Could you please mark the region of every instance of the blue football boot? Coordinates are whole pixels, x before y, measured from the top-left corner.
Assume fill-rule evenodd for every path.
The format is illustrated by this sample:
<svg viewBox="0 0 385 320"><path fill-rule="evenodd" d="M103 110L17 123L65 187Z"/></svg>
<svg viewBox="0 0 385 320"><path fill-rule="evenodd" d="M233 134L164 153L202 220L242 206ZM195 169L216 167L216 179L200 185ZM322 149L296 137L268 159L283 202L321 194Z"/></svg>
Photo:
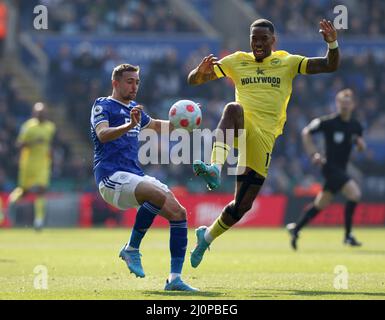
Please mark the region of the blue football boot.
<svg viewBox="0 0 385 320"><path fill-rule="evenodd" d="M217 189L220 185L220 173L218 168L215 164L213 165L207 165L203 162L200 160L195 160L193 164L193 170L195 174L195 175L200 176L206 181L208 189L211 190Z"/></svg>
<svg viewBox="0 0 385 320"><path fill-rule="evenodd" d="M183 281L179 276L172 281L170 283L168 279L166 280L166 284L164 290L169 291L187 291L194 292L199 291L199 289L192 287L184 282Z"/></svg>
<svg viewBox="0 0 385 320"><path fill-rule="evenodd" d="M136 277L144 278L145 274L141 263L141 255L139 251L140 250L125 250L124 246L120 252L119 257L126 262L127 266L131 273L135 273Z"/></svg>
<svg viewBox="0 0 385 320"><path fill-rule="evenodd" d="M206 250L209 249L209 243L205 240L204 235L207 229L207 227L206 226L202 226L195 230L196 232L197 240L197 244L193 251L192 250L190 258L191 266L195 268L200 264L200 263Z"/></svg>

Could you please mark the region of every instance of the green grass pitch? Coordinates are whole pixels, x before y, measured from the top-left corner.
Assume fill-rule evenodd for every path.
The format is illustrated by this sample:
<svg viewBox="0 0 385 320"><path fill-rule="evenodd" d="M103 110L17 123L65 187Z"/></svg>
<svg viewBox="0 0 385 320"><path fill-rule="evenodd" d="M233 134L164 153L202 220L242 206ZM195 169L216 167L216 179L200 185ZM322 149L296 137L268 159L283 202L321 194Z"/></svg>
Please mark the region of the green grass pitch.
<svg viewBox="0 0 385 320"><path fill-rule="evenodd" d="M385 237L383 228L357 228L355 234L365 245L360 248L345 247L342 243L343 228L310 228L304 230L301 235L298 252L293 252L289 246L289 237L284 229L234 229L221 236L206 254L202 263L196 270L190 266L188 252L184 269L184 279L192 285L201 289L199 293L171 293L163 291L164 283L169 271L169 254L168 243L169 231L165 229L151 229L142 243L142 260L146 273L146 278L140 279L130 274L124 262L118 258L119 250L129 236L129 230L121 229L48 229L38 233L30 229L0 229L0 299L195 299L232 299L236 300L253 299L385 299ZM338 276L334 268L339 265L345 266L347 270L347 288L336 289L334 285ZM34 283L38 283L42 272L33 268L40 265L47 267L47 289L34 289ZM195 245L194 231L190 229L188 251Z"/></svg>

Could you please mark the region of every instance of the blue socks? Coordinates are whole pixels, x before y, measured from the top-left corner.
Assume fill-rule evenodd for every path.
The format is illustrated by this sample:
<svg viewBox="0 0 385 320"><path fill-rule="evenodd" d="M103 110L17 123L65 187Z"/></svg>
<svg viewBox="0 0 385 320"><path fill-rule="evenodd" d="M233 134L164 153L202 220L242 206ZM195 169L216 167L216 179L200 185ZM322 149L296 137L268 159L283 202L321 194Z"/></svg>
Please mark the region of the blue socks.
<svg viewBox="0 0 385 320"><path fill-rule="evenodd" d="M187 236L188 229L186 219L181 221L170 221L170 242L169 242L171 257L171 269L169 281L179 277L182 271L188 241ZM159 213L160 209L146 201L139 209L137 213L135 223L131 235L130 240L125 249L128 250L138 250L142 240L148 229L152 224L157 214Z"/></svg>
<svg viewBox="0 0 385 320"><path fill-rule="evenodd" d="M139 249L141 242L149 227L150 227L156 216L159 213L160 209L153 205L148 202L144 202L137 212L135 223L133 228L128 246L126 246L126 249L131 250L135 249Z"/></svg>
<svg viewBox="0 0 385 320"><path fill-rule="evenodd" d="M186 219L181 221L170 221L170 242L171 264L171 274L181 274L187 247L187 223Z"/></svg>

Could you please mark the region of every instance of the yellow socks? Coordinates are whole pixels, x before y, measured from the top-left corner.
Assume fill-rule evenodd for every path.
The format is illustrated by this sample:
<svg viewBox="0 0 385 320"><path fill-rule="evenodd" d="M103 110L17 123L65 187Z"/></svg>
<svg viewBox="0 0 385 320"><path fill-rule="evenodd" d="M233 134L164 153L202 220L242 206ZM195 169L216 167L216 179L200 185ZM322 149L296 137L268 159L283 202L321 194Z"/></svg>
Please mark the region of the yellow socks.
<svg viewBox="0 0 385 320"><path fill-rule="evenodd" d="M44 220L45 214L45 201L44 197L40 196L37 196L34 202L35 221L35 223L40 224L42 224Z"/></svg>
<svg viewBox="0 0 385 320"><path fill-rule="evenodd" d="M231 147L223 142L216 141L215 143L214 141L211 157L211 164L215 164L220 166L220 168L223 166L231 149Z"/></svg>
<svg viewBox="0 0 385 320"><path fill-rule="evenodd" d="M208 228L205 234L205 240L209 243L211 243L214 239L218 237L225 232L231 227L229 226L228 226L222 221L221 217L218 217L214 223Z"/></svg>

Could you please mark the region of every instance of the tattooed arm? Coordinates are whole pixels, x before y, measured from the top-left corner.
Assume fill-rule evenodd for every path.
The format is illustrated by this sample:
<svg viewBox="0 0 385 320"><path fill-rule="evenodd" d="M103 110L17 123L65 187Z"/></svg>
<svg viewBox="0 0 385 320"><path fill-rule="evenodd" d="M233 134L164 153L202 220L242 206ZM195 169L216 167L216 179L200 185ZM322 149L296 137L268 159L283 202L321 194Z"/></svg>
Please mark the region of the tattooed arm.
<svg viewBox="0 0 385 320"><path fill-rule="evenodd" d="M307 65L306 72L309 74L325 73L332 72L336 71L339 65L340 57L339 51L338 47L333 49L329 48L326 56L322 57L310 58ZM327 43L331 43L337 40L337 32L332 23L323 19L320 23L320 30L319 32L323 35L324 39Z"/></svg>
<svg viewBox="0 0 385 320"><path fill-rule="evenodd" d="M193 85L199 85L207 82L213 80L218 79L214 71L214 65L219 65L218 58L214 57L211 53L209 56L205 57L197 67L193 70L192 70L188 76L187 80L188 84Z"/></svg>

